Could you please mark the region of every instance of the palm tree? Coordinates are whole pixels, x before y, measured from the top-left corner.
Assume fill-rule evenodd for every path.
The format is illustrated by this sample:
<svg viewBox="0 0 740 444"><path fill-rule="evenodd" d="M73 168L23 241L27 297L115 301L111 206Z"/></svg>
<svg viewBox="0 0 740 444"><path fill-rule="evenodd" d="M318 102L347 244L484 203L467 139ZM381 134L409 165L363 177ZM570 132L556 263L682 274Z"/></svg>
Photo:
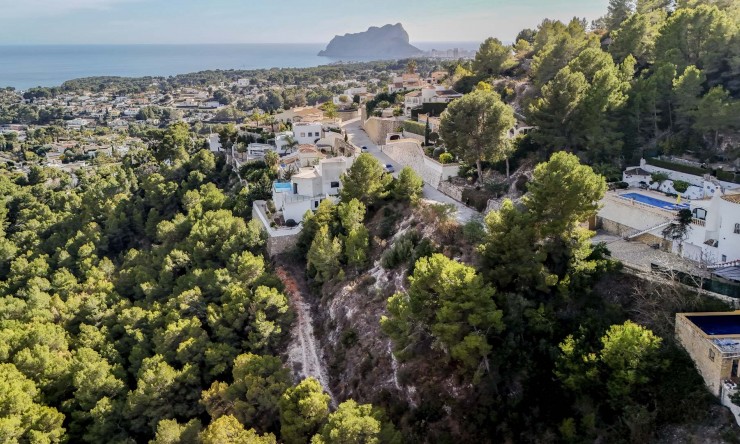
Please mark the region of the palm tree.
<svg viewBox="0 0 740 444"><path fill-rule="evenodd" d="M271 127L271 132L274 133L275 131L274 126L277 122L277 121L274 115L270 114L266 116L265 117L265 123L270 125Z"/></svg>
<svg viewBox="0 0 740 444"><path fill-rule="evenodd" d="M284 140L285 140L285 142L284 146L286 147L292 152L294 151L295 147L299 145L298 141L297 141L291 136L286 136Z"/></svg>

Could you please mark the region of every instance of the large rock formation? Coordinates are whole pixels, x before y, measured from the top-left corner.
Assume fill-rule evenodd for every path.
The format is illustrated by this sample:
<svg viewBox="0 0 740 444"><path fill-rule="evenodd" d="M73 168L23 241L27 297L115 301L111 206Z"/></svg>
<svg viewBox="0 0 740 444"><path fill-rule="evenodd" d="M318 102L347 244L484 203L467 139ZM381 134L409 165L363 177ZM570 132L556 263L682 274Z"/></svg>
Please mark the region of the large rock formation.
<svg viewBox="0 0 740 444"><path fill-rule="evenodd" d="M423 52L409 43L409 36L400 23L393 25L388 24L382 27L370 27L367 31L363 32L334 37L325 49L317 55L337 58L382 59L404 58L418 55Z"/></svg>

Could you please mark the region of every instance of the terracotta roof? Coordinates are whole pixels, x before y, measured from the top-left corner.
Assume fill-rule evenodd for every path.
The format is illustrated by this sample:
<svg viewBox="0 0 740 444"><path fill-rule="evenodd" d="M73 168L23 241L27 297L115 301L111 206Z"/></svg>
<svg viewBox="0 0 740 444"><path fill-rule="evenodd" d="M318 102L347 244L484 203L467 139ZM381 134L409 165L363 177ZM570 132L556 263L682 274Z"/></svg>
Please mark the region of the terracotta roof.
<svg viewBox="0 0 740 444"><path fill-rule="evenodd" d="M305 153L318 152L318 151L315 146L308 144L302 144L298 146L298 152L303 153Z"/></svg>
<svg viewBox="0 0 740 444"><path fill-rule="evenodd" d="M740 204L740 193L738 194L725 195L721 198L729 202L737 204Z"/></svg>

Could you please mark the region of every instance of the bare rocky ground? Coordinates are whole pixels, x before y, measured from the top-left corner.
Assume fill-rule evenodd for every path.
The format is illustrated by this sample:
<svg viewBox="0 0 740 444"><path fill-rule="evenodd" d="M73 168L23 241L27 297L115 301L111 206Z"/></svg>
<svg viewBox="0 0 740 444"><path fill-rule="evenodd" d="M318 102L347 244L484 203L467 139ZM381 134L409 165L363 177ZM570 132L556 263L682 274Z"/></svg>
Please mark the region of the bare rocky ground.
<svg viewBox="0 0 740 444"><path fill-rule="evenodd" d="M740 428L735 423L729 410L719 405L716 405L708 412L706 420L697 424L683 425L675 425L667 426L658 431L656 438L653 442L656 444L735 444L740 443Z"/></svg>
<svg viewBox="0 0 740 444"><path fill-rule="evenodd" d="M319 347L314 333L313 318L310 305L306 301L304 296L308 294L308 288L305 279L305 272L298 267L281 265L276 268L276 272L286 288L286 292L289 296L291 305L296 314L296 321L291 332L291 341L287 349L288 363L293 373L294 378L297 382L311 376L317 379L332 399L332 403L336 405L336 400L331 390L325 366L320 356Z"/></svg>

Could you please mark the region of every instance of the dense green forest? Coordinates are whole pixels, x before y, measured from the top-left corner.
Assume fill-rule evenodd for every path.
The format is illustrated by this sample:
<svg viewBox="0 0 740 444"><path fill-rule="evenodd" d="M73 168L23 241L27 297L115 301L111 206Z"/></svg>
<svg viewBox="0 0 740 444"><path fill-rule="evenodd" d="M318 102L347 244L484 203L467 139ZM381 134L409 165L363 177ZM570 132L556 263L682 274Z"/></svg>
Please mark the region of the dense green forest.
<svg viewBox="0 0 740 444"><path fill-rule="evenodd" d="M382 413L366 405L344 403L330 415L328 398L312 379L293 387L291 376L277 355L283 350L293 315L280 283L263 256L265 238L257 223L244 220L259 187L239 187L223 158L202 149L185 124L176 124L154 136L151 146L128 154L121 163L78 172L75 177L50 169L37 169L27 176L0 174L0 442L91 442L96 443L153 442L275 442L275 434L287 442L301 442L292 436L345 430L344 422L358 422L361 431L386 424ZM271 168L261 163L261 175L273 176ZM382 432L392 437L395 432L384 426Z"/></svg>
<svg viewBox="0 0 740 444"><path fill-rule="evenodd" d="M732 0L610 0L608 14L590 24L575 17L569 24L545 19L537 29L527 29L520 32L512 49L495 38L484 42L473 63L458 65L451 73L458 89L464 92L471 91L479 81L491 82L504 99L516 105L529 126L535 126L531 139L545 150L573 150L590 163L621 166L634 162L643 154L693 154L703 161L735 160L740 151L740 5Z"/></svg>

